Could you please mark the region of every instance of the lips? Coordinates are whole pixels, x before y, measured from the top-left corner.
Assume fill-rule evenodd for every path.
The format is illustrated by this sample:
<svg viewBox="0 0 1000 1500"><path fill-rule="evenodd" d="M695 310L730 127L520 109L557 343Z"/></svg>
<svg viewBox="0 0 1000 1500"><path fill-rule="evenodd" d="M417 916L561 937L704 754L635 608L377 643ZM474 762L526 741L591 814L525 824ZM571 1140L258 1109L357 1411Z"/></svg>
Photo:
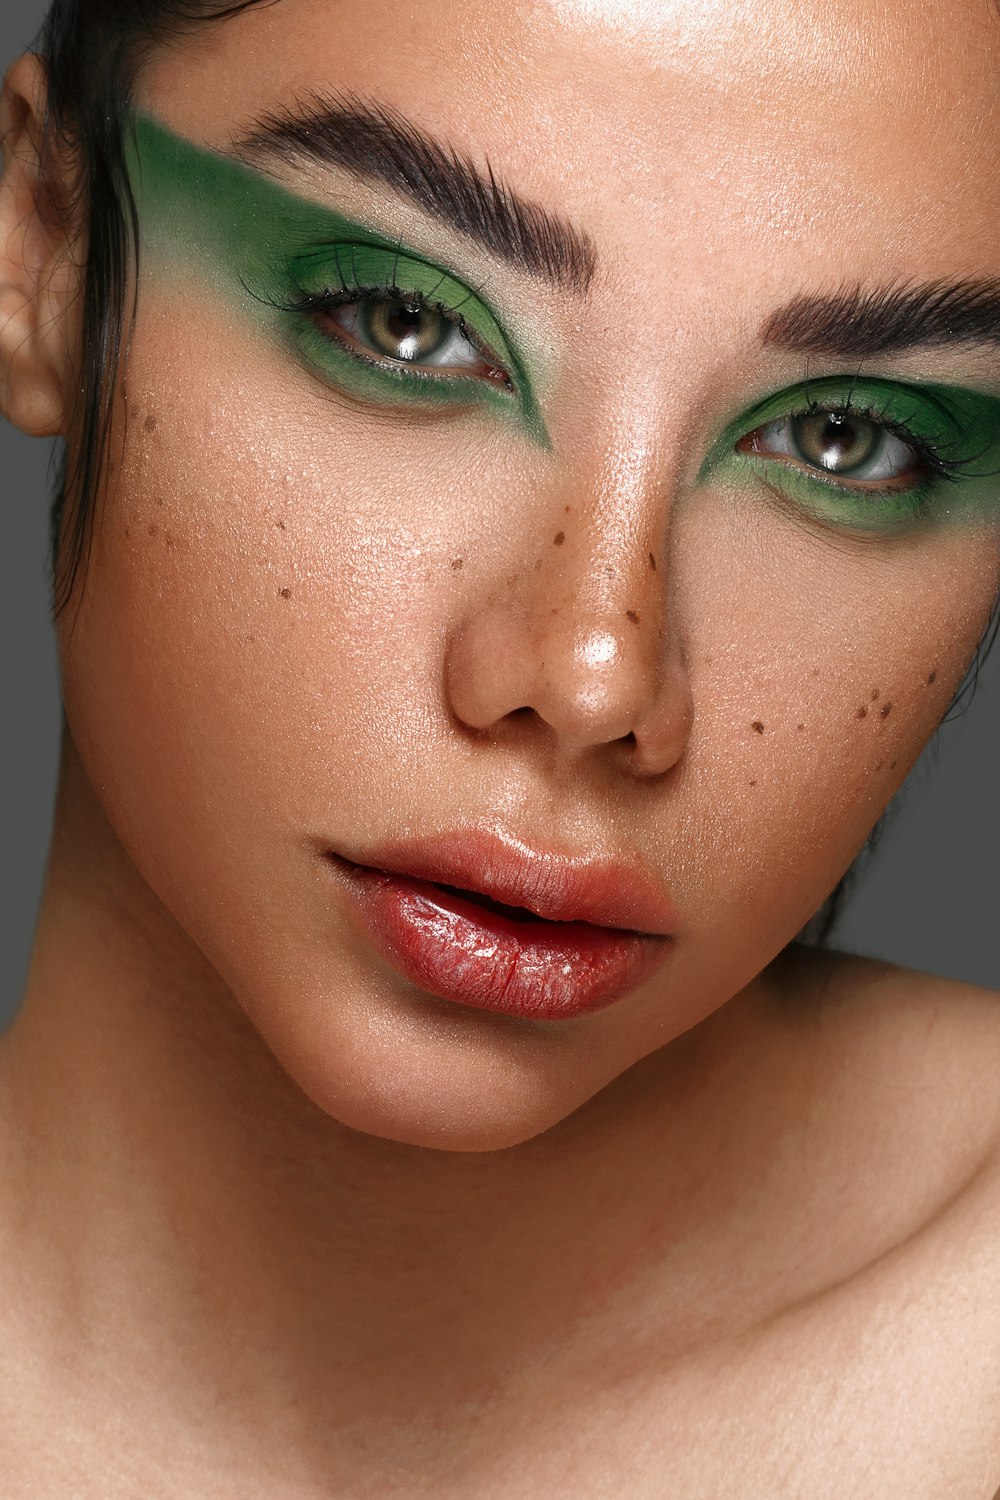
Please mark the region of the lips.
<svg viewBox="0 0 1000 1500"><path fill-rule="evenodd" d="M521 844L474 832L365 850L364 860L327 853L360 928L386 959L417 988L458 1004L539 1020L563 1019L604 1008L633 989L667 958L677 920L662 889L638 863L580 862L538 853Z"/></svg>

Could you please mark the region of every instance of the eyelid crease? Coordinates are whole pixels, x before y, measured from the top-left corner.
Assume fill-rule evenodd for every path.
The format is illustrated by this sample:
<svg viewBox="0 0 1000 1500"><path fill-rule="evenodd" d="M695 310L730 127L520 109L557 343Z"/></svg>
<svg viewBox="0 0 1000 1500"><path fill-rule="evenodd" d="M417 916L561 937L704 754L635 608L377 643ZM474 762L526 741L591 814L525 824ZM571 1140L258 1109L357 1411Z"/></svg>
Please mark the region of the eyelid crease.
<svg viewBox="0 0 1000 1500"><path fill-rule="evenodd" d="M406 264L421 268L419 286L426 291L435 283L456 288L451 300L475 304L465 316L516 381L516 395L482 383L494 406L517 418L522 430L545 451L552 452L552 444L525 360L517 342L481 295L445 267L428 261L402 244L310 199L299 197L272 177L216 149L201 146L174 133L150 115L132 111L126 143L127 166L136 201L142 267L195 269L216 294L228 297L236 311L246 316L288 300L299 269L334 263L338 243L341 247L341 280L346 269L348 245L359 281L364 279L364 260L378 257L383 271L374 280L384 284L394 263L401 281L407 280ZM272 312L272 333L285 343L286 332Z"/></svg>

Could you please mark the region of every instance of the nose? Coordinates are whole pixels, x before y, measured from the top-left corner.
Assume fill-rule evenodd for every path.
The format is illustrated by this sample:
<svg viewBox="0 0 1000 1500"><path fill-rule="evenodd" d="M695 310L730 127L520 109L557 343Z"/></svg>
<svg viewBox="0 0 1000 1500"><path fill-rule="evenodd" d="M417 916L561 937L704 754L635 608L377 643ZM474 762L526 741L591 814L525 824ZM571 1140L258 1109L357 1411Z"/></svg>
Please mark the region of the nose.
<svg viewBox="0 0 1000 1500"><path fill-rule="evenodd" d="M623 529L628 541L609 544L598 524L589 535L559 549L558 561L534 565L499 591L470 605L448 643L445 688L452 712L468 730L500 734L530 721L539 731L544 725L565 752L577 755L610 747L630 773L648 778L666 772L681 758L690 734L694 708L678 630L672 616L667 568L632 526Z"/></svg>

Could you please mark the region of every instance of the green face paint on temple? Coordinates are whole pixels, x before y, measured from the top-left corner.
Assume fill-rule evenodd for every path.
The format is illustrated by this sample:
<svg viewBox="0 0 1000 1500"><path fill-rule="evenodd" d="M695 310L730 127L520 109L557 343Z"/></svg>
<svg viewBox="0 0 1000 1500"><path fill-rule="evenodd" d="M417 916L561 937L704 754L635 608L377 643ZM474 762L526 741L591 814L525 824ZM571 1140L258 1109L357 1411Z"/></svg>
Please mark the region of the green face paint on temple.
<svg viewBox="0 0 1000 1500"><path fill-rule="evenodd" d="M129 173L137 205L142 263L170 267L180 261L259 326L264 326L323 382L381 406L487 408L520 425L543 448L552 446L522 356L485 301L447 269L322 205L296 196L268 177L227 156L179 137L148 116L136 115L129 140Z"/></svg>
<svg viewBox="0 0 1000 1500"><path fill-rule="evenodd" d="M845 531L890 536L959 520L1000 521L1000 397L958 386L902 382L858 375L816 379L771 395L733 420L712 447L702 467L698 482L722 482L730 486L761 483L817 520Z"/></svg>

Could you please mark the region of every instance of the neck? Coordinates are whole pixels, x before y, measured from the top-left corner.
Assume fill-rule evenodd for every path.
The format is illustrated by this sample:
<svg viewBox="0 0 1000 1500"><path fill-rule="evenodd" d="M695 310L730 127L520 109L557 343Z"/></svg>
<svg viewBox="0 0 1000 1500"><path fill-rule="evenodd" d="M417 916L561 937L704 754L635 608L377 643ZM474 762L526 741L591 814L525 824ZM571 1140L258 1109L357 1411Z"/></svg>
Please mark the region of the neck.
<svg viewBox="0 0 1000 1500"><path fill-rule="evenodd" d="M213 970L142 881L110 829L69 745L65 757L50 870L25 1005L0 1054L9 1186L19 1210L18 1261L32 1266L19 1302L48 1309L62 1363L86 1350L90 1380L126 1374L151 1402L194 1401L199 1390L245 1431L332 1433L377 1426L383 1445L387 1413L434 1431L433 1414L498 1410L558 1368L603 1361L629 1325L639 1334L648 1319L651 1291L680 1345L726 1314L712 1297L693 1295L701 1238L737 1210L739 1180L750 1182L780 1124L768 1111L742 1111L732 1057L757 996L731 1002L725 1022L706 1023L632 1070L560 1125L522 1146L484 1154L439 1153L356 1133L319 1111L284 1074Z"/></svg>

